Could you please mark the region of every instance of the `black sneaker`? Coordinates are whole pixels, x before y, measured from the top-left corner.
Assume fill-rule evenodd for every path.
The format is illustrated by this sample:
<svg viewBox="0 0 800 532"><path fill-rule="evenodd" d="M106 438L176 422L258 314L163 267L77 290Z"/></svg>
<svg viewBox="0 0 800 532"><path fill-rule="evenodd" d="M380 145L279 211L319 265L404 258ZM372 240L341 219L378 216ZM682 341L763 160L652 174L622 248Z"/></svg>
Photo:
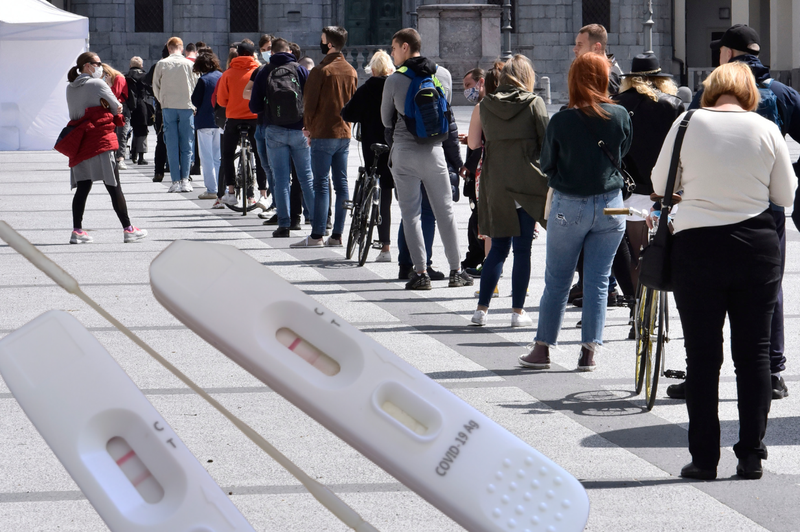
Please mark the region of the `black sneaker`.
<svg viewBox="0 0 800 532"><path fill-rule="evenodd" d="M568 298L568 303L572 303L576 298L582 298L583 295L582 290L582 285L577 283L571 287Z"/></svg>
<svg viewBox="0 0 800 532"><path fill-rule="evenodd" d="M290 237L290 228L283 227L279 227L277 230L273 231L272 236L274 238L285 238Z"/></svg>
<svg viewBox="0 0 800 532"><path fill-rule="evenodd" d="M301 230L300 222L298 221L294 221L289 228L290 230L294 230L296 231Z"/></svg>
<svg viewBox="0 0 800 532"><path fill-rule="evenodd" d="M480 277L482 272L482 265L477 266L479 267L473 268L465 268L465 271L472 277Z"/></svg>
<svg viewBox="0 0 800 532"><path fill-rule="evenodd" d="M408 282L405 286L406 289L413 290L431 290L431 280L428 274L424 272L425 273L419 274L414 272Z"/></svg>
<svg viewBox="0 0 800 532"><path fill-rule="evenodd" d="M449 278L449 287L455 287L472 286L474 282L473 278L463 270L459 272L458 270L451 270Z"/></svg>
<svg viewBox="0 0 800 532"><path fill-rule="evenodd" d="M432 281L437 281L444 280L445 276L443 272L437 271L430 267L428 267L427 272L429 276Z"/></svg>
<svg viewBox="0 0 800 532"><path fill-rule="evenodd" d="M149 163L145 159L141 158L138 161L137 165L148 165Z"/></svg>
<svg viewBox="0 0 800 532"><path fill-rule="evenodd" d="M776 376L771 376L772 388L772 399L783 399L789 395L788 389L782 376Z"/></svg>
<svg viewBox="0 0 800 532"><path fill-rule="evenodd" d="M163 173L156 173L153 178L152 181L155 182L162 182L164 175Z"/></svg>
<svg viewBox="0 0 800 532"><path fill-rule="evenodd" d="M685 400L685 381L678 384L674 384L667 387L666 394L667 392L668 397L675 399Z"/></svg>
<svg viewBox="0 0 800 532"><path fill-rule="evenodd" d="M407 280L411 278L413 273L413 268L414 267L400 264L399 268L398 277L399 280Z"/></svg>
<svg viewBox="0 0 800 532"><path fill-rule="evenodd" d="M277 214L275 214L270 217L263 222L263 225L278 225L278 218ZM260 216L261 212L259 215Z"/></svg>

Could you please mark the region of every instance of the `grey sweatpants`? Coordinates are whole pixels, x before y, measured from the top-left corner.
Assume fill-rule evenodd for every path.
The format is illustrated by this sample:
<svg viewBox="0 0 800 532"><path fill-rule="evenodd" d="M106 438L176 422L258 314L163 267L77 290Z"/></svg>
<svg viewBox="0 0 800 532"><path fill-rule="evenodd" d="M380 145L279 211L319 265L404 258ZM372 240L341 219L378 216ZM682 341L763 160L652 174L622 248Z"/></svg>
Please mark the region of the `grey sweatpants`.
<svg viewBox="0 0 800 532"><path fill-rule="evenodd" d="M445 249L445 254L451 270L458 270L460 266L460 249L452 203L452 191L443 150L440 144L408 144L395 142L391 155L391 170L393 175L403 222L406 241L416 272L423 272L426 268L427 260L420 220L422 200L421 196L420 183L424 186L439 229L439 234Z"/></svg>

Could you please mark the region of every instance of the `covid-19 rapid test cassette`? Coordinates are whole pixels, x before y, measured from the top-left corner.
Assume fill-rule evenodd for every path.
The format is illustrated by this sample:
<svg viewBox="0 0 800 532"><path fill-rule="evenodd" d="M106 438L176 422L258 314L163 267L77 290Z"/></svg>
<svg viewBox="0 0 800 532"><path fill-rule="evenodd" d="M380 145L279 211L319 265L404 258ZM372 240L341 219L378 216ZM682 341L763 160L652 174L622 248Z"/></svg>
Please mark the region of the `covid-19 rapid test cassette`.
<svg viewBox="0 0 800 532"><path fill-rule="evenodd" d="M254 532L252 527L108 352L73 316L61 311L49 311L0 340L0 373L23 410L112 532Z"/></svg>
<svg viewBox="0 0 800 532"><path fill-rule="evenodd" d="M528 531L568 532L584 530L590 505L584 488L574 477L554 462L244 253L231 246L184 241L177 241L168 246L150 265L151 285L156 299L197 334L471 532ZM209 288L216 296L208 299Z"/></svg>

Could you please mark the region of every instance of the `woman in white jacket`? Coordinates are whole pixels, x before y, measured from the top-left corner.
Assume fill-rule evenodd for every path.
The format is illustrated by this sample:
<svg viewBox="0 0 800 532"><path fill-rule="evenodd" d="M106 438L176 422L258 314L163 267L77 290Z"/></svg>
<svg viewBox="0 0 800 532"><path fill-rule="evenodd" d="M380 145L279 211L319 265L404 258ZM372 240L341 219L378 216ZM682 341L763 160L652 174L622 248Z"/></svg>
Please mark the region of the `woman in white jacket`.
<svg viewBox="0 0 800 532"><path fill-rule="evenodd" d="M681 470L681 477L714 479L720 456L720 430L718 414L718 384L723 355L723 326L727 314L730 325L732 358L736 370L740 431L734 451L738 459L737 476L753 479L762 477L761 460L768 458L764 440L772 393L769 358L770 324L781 280L779 244L769 201L779 206L792 206L797 180L793 172L786 143L775 124L753 112L759 103L759 92L749 67L736 61L717 68L704 83L703 107L693 115L686 131L675 190L683 190L680 212L675 215L672 259L674 293L683 328L687 363L686 400L689 417L689 449L693 460ZM673 125L651 175L655 193L664 195L673 146L682 115Z"/></svg>

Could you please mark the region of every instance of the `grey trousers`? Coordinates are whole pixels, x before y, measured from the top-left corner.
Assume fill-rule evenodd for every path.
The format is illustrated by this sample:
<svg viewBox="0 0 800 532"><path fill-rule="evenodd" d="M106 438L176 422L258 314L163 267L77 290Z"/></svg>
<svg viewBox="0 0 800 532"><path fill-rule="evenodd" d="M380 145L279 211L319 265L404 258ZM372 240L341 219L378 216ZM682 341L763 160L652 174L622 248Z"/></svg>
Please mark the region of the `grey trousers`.
<svg viewBox="0 0 800 532"><path fill-rule="evenodd" d="M460 254L457 230L452 203L452 191L443 150L440 144L423 145L419 144L407 145L395 142L390 159L407 244L416 272L423 272L426 268L427 260L420 220L421 212L421 197L420 182L424 185L436 220L450 270L458 270L460 266Z"/></svg>

